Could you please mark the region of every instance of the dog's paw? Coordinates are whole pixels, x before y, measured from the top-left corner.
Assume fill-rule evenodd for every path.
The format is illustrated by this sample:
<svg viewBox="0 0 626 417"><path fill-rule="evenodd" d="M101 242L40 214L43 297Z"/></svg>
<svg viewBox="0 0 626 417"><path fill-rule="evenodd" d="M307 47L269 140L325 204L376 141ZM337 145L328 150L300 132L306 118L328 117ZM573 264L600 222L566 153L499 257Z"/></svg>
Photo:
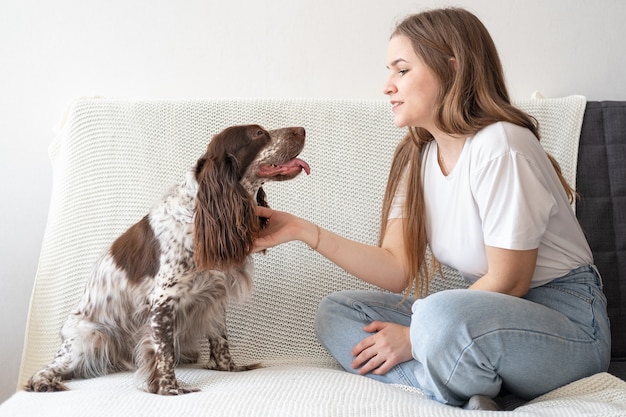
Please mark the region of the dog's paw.
<svg viewBox="0 0 626 417"><path fill-rule="evenodd" d="M139 387L150 393L167 396L179 395L191 393L200 391L200 389L188 387L183 386L175 377L170 377L164 376L164 377L157 379L152 380L147 386Z"/></svg>
<svg viewBox="0 0 626 417"><path fill-rule="evenodd" d="M156 393L156 394L161 395L171 396L176 395L181 395L200 391L200 389L196 388L189 388L177 386L172 386L174 387L160 387L160 388Z"/></svg>
<svg viewBox="0 0 626 417"><path fill-rule="evenodd" d="M258 369L263 367L262 363L254 363L256 364L251 364L247 365L237 366L233 364L233 368L229 371L236 372L249 371L251 370Z"/></svg>
<svg viewBox="0 0 626 417"><path fill-rule="evenodd" d="M207 364L204 369L213 370L231 372L239 372L252 370L264 367L261 363L257 363L248 365L244 365L240 366L231 361L227 363L218 363L212 359Z"/></svg>
<svg viewBox="0 0 626 417"><path fill-rule="evenodd" d="M27 383L24 387L25 391L36 392L53 392L64 391L68 390L67 386L61 382L61 377L53 377L49 378L38 374L29 379Z"/></svg>
<svg viewBox="0 0 626 417"><path fill-rule="evenodd" d="M204 368L210 370L220 370L218 364L213 357L205 364Z"/></svg>

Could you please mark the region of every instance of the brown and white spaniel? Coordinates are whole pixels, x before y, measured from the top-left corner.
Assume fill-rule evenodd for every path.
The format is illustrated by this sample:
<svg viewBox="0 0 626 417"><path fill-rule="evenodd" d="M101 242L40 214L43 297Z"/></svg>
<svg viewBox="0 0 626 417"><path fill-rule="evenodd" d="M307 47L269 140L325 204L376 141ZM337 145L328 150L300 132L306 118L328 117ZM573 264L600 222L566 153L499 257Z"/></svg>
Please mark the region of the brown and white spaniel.
<svg viewBox="0 0 626 417"><path fill-rule="evenodd" d="M62 343L52 363L32 376L24 389L32 391L57 391L67 389L62 380L94 377L113 372L135 369L142 389L152 393L174 395L195 391L181 386L175 377L175 365L198 361L199 337L207 337L210 349L208 369L234 371L254 369L260 365L237 366L230 356L225 323L225 313L228 302L243 300L251 293L253 266L250 254L253 242L264 222L253 211L256 204L266 205L263 182L292 179L304 169L309 175L310 167L297 157L304 145L305 131L301 126L267 131L257 125L232 126L214 136L203 155L180 183L171 188L142 219L120 236L97 262L77 308L72 311L61 330Z"/></svg>

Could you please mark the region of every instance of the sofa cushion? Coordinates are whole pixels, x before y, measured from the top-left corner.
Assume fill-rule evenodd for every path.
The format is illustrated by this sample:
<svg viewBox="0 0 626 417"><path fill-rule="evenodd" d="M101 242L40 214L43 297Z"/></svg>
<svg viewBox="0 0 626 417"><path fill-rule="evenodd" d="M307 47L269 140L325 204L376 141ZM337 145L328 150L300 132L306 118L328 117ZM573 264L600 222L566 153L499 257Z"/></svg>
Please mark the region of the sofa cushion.
<svg viewBox="0 0 626 417"><path fill-rule="evenodd" d="M81 292L95 260L114 238L144 215L154 201L172 181L176 181L204 150L211 135L232 124L256 122L268 128L299 125L307 128L307 142L301 157L311 164L312 173L285 183L271 183L266 186L270 206L289 211L354 240L374 244L377 240L381 201L392 155L405 130L394 127L387 101L290 99L186 100L152 100L81 99L71 106L66 125L51 148L55 182L47 228L30 312L20 384L52 358L60 342L58 331ZM250 301L229 310L228 325L233 356L237 363L294 363L334 365L334 361L316 339L313 329L315 312L321 298L334 291L345 289L374 289L336 266L298 241L270 249L266 255L256 255L255 293ZM559 99L523 100L515 104L539 119L543 145L559 161L568 181L574 182L579 135L586 100L578 95ZM465 285L459 275L447 270L446 276L433 282L432 291ZM204 342L200 363L208 359L208 345Z"/></svg>
<svg viewBox="0 0 626 417"><path fill-rule="evenodd" d="M581 197L577 204L577 215L593 252L596 264L603 278L604 290L608 300L608 309L612 331L612 358L626 360L626 164L626 102L588 102L583 122L579 147L578 162L577 189Z"/></svg>
<svg viewBox="0 0 626 417"><path fill-rule="evenodd" d="M157 100L86 99L77 101L69 110L67 122L51 148L54 178L50 210L29 316L20 386L38 368L49 362L59 345L59 328L78 299L94 261L118 234L141 217L169 183L176 180L202 154L211 135L230 124L255 122L270 128L301 124L307 128L307 144L301 157L311 164L313 173L288 182L267 184L269 204L306 217L327 228L365 243L376 243L382 196L391 155L404 130L394 128L387 101L305 99ZM234 415L294 416L321 415L404 416L422 415L465 416L469 412L432 401L415 388L394 386L343 372L315 338L312 322L319 299L333 290L368 287L297 241L255 256L257 269L253 299L229 310L228 325L233 356L239 364L260 360L268 367L245 373L227 373L187 367L176 370L181 383L203 391L179 397L152 396L136 389L132 372L69 382L70 391L43 394L20 391L0 406L0 417L47 415L63 417L143 415L227 416ZM583 411L597 415L626 409L626 383L604 372L569 384L532 401L514 411L519 416L571 416ZM539 119L542 127L542 143L557 157L567 173L576 172L576 153L584 103L580 98L535 100L518 104ZM434 290L458 283L447 278Z"/></svg>

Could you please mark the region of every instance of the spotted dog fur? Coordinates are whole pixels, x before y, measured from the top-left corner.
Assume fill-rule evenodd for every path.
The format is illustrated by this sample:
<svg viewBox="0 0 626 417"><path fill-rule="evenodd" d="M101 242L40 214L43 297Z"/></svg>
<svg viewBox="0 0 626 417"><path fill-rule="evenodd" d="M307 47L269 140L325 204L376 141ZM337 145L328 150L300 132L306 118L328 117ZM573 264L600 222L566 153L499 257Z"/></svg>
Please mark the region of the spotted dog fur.
<svg viewBox="0 0 626 417"><path fill-rule="evenodd" d="M224 371L242 371L257 368L259 364L239 366L234 363L229 351L225 314L228 302L244 300L251 294L253 266L250 254L253 242L266 219L259 219L253 210L256 204L267 205L262 185L267 181L279 181L294 178L303 169L309 174L309 165L296 157L304 147L305 130L298 127L267 131L257 125L230 127L212 138L205 153L180 183L171 188L153 207L148 214L119 237L96 263L77 308L70 313L61 330L62 343L52 363L32 376L24 389L31 391L58 391L67 389L64 380L95 377L114 372L135 369L140 387L148 392L166 395L177 395L197 390L180 386L175 375L175 366L181 363L194 363L198 360L200 336L207 337L210 348L210 359L206 368Z"/></svg>

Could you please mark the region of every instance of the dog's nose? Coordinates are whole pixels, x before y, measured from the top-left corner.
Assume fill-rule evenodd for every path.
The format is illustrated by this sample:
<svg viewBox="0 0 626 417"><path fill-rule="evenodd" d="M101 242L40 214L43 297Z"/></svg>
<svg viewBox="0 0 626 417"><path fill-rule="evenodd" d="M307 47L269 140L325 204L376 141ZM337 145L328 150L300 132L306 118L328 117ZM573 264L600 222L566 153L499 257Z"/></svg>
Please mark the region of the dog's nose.
<svg viewBox="0 0 626 417"><path fill-rule="evenodd" d="M305 136L306 134L305 128L303 127L293 127L292 130L295 136Z"/></svg>

